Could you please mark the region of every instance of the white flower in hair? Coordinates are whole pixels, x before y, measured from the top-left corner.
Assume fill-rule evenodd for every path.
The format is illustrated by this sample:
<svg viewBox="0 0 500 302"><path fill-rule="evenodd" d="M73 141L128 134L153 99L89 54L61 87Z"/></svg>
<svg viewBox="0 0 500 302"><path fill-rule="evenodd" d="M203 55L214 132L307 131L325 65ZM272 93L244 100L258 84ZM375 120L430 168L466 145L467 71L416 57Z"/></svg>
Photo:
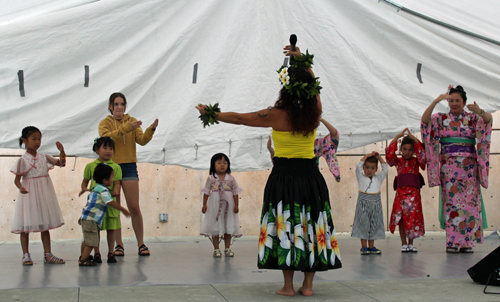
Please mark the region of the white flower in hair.
<svg viewBox="0 0 500 302"><path fill-rule="evenodd" d="M284 77L281 79L283 85L287 85L289 83L290 79L290 78L288 75Z"/></svg>

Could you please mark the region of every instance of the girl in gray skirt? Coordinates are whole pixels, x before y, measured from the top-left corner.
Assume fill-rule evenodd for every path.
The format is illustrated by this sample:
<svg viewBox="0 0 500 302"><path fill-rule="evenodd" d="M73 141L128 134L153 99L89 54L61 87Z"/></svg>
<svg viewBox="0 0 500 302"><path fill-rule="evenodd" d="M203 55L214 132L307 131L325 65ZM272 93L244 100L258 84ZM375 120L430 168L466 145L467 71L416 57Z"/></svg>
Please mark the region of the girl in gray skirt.
<svg viewBox="0 0 500 302"><path fill-rule="evenodd" d="M362 158L356 165L356 175L359 187L359 192L351 236L361 239L361 255L378 254L382 252L374 246L374 240L385 239L385 231L384 227L382 206L380 194L381 186L388 173L388 166L385 161L378 152L373 151ZM378 168L378 161L381 161L382 173L375 174Z"/></svg>

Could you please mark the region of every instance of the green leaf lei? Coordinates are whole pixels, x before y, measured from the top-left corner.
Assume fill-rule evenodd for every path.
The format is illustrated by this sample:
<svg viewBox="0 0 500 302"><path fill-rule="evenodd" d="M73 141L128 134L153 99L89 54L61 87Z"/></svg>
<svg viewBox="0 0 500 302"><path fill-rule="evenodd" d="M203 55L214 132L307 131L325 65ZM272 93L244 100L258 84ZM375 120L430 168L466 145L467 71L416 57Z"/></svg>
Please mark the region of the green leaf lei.
<svg viewBox="0 0 500 302"><path fill-rule="evenodd" d="M211 125L215 124L219 124L219 123L215 118L218 114L221 111L219 107L219 103L215 103L214 105L208 104L204 114L201 114L199 117L202 122L204 128Z"/></svg>
<svg viewBox="0 0 500 302"><path fill-rule="evenodd" d="M317 76L314 83L308 83L300 81L292 77L288 74L288 67L282 67L277 71L280 75L280 80L284 87L290 95L295 95L299 98L304 98L309 99L315 96L319 95L320 91L322 88L319 81ZM290 61L291 67L295 67L303 69L309 69L313 65L313 61L314 55L308 53L308 49L305 54L300 57L293 57Z"/></svg>

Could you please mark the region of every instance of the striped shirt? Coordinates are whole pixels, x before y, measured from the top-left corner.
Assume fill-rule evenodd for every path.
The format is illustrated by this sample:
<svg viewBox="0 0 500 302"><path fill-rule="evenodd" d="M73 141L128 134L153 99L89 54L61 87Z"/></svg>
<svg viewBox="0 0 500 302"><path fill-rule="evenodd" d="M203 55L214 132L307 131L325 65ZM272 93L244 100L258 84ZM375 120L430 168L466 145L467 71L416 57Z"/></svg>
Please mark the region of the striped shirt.
<svg viewBox="0 0 500 302"><path fill-rule="evenodd" d="M101 227L106 212L108 207L108 203L114 200L113 199L109 191L106 187L101 184L96 184L92 191L88 196L86 205L83 209L81 219L84 220L92 220L96 222L99 227Z"/></svg>

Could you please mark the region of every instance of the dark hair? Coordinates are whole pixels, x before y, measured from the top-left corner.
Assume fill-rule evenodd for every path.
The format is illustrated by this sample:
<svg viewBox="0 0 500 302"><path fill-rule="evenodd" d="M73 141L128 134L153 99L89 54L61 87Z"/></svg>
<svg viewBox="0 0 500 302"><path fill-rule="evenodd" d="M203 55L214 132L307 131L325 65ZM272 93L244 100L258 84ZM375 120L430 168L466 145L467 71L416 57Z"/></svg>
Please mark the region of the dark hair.
<svg viewBox="0 0 500 302"><path fill-rule="evenodd" d="M463 88L462 86L458 85L457 87L453 88L450 89L449 94L450 95L454 93L458 93L462 98L465 106L467 100L466 93Z"/></svg>
<svg viewBox="0 0 500 302"><path fill-rule="evenodd" d="M319 125L319 119L321 115L321 111L318 105L318 100L317 95L307 99L307 95L299 98L295 95L290 95L286 88L283 87L280 92L280 95L275 104L275 108L282 109L287 113L292 129L293 133L300 133L306 136L312 133ZM315 79L309 71L294 67L289 67L288 70L290 77L305 83L314 83Z"/></svg>
<svg viewBox="0 0 500 302"><path fill-rule="evenodd" d="M113 112L109 107L114 107L114 101L117 97L121 97L124 101L124 104L126 107L127 103L126 98L123 93L119 92L114 92L116 93L112 93L109 98L109 102L108 108L112 115L113 113Z"/></svg>
<svg viewBox="0 0 500 302"><path fill-rule="evenodd" d="M401 145L401 149L403 145L410 144L414 147L414 145L415 141L409 136L405 136L402 141Z"/></svg>
<svg viewBox="0 0 500 302"><path fill-rule="evenodd" d="M227 174L231 174L230 165L230 161L228 157L223 153L218 153L214 155L213 155L211 159L210 165L210 169L209 174L215 176L216 174L215 165L216 161L221 159L225 159L227 162L228 163L226 172Z"/></svg>
<svg viewBox="0 0 500 302"><path fill-rule="evenodd" d="M379 160L374 156L369 156L371 157L366 158L365 163L373 163L378 166L378 164Z"/></svg>
<svg viewBox="0 0 500 302"><path fill-rule="evenodd" d="M97 150L102 146L106 146L111 147L114 151L115 147L114 142L111 138L112 137L99 137L95 142L93 146L93 151L97 153Z"/></svg>
<svg viewBox="0 0 500 302"><path fill-rule="evenodd" d="M106 164L102 163L101 163L97 165L94 171L93 178L94 179L96 183L101 184L103 184L102 183L104 179L108 179L110 178L113 171L112 167Z"/></svg>
<svg viewBox="0 0 500 302"><path fill-rule="evenodd" d="M36 133L34 132L39 132L41 136L41 131L36 127L32 126L28 126L24 128L23 128L21 137L19 139L19 146L22 147L23 141L22 139L26 139L27 140L31 134Z"/></svg>

